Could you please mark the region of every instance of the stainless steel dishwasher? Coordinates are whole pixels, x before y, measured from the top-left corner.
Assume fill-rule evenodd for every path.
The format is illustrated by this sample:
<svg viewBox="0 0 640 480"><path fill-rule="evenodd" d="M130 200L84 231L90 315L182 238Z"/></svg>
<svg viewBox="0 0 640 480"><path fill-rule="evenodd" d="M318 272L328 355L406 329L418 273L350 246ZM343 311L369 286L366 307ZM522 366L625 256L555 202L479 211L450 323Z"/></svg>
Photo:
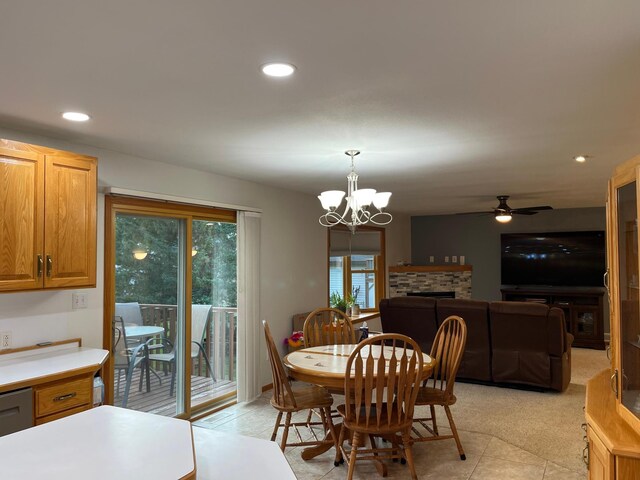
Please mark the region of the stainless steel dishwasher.
<svg viewBox="0 0 640 480"><path fill-rule="evenodd" d="M7 435L33 426L33 392L31 388L28 388L0 394L0 436Z"/></svg>

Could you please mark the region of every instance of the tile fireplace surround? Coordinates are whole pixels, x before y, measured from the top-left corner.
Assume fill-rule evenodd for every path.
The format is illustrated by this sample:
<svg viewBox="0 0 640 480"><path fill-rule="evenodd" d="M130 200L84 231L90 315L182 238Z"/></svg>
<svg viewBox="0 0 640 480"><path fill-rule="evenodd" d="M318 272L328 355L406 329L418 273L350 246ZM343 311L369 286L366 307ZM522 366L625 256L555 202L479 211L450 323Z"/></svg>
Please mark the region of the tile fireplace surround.
<svg viewBox="0 0 640 480"><path fill-rule="evenodd" d="M404 296L411 292L444 292L451 291L455 292L455 298L466 299L471 299L472 277L472 265L454 265L432 266L403 266L389 267L389 293L391 297Z"/></svg>

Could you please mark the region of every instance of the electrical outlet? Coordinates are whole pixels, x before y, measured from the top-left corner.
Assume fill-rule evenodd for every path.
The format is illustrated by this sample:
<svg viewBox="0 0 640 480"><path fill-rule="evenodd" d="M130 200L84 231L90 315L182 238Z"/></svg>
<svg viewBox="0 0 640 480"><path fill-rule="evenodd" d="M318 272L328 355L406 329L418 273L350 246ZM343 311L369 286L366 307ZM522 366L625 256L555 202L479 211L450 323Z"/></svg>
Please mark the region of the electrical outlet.
<svg viewBox="0 0 640 480"><path fill-rule="evenodd" d="M12 344L12 332L10 331L2 331L4 332L0 332L0 350L4 349L8 349L11 348Z"/></svg>
<svg viewBox="0 0 640 480"><path fill-rule="evenodd" d="M429 258L429 262L432 263L434 263L435 259L434 256L430 256Z"/></svg>
<svg viewBox="0 0 640 480"><path fill-rule="evenodd" d="M449 256L445 256L444 258L444 262L447 263L449 263Z"/></svg>
<svg viewBox="0 0 640 480"><path fill-rule="evenodd" d="M459 260L460 260L460 264L463 265L465 264L465 257L464 255L460 255Z"/></svg>
<svg viewBox="0 0 640 480"><path fill-rule="evenodd" d="M457 256L453 255L455 256L452 256L452 263L457 263Z"/></svg>

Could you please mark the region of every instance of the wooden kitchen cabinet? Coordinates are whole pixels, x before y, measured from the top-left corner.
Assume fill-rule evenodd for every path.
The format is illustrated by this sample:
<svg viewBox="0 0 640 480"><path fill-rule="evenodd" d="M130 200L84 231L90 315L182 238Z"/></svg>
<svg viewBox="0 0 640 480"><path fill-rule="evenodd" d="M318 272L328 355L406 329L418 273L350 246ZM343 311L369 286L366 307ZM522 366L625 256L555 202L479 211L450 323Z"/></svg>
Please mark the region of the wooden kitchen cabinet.
<svg viewBox="0 0 640 480"><path fill-rule="evenodd" d="M86 410L92 407L92 398L93 376L91 373L86 375L69 378L65 378L59 381L48 383L34 387L34 414L35 424L38 425Z"/></svg>
<svg viewBox="0 0 640 480"><path fill-rule="evenodd" d="M6 140L0 140L0 251L0 291L17 291L47 288L94 287L96 282L96 220L97 158Z"/></svg>

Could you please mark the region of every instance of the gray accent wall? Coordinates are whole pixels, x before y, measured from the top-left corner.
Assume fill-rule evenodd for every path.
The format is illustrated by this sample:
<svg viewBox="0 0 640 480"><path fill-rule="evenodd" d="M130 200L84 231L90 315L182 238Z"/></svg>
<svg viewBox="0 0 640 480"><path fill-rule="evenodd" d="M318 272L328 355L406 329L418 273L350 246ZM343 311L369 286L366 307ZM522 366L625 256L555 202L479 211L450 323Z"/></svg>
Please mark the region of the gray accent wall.
<svg viewBox="0 0 640 480"><path fill-rule="evenodd" d="M531 216L516 215L509 224L501 224L494 219L492 215L459 215L415 216L411 218L411 256L413 265L445 265L445 256L449 256L450 264L453 256L465 257L465 264L472 265L472 298L492 301L501 299L500 264L500 233L521 233L567 231L605 230L606 219L604 206L592 208L566 209L543 211ZM435 257L433 264L428 260L431 255Z"/></svg>

